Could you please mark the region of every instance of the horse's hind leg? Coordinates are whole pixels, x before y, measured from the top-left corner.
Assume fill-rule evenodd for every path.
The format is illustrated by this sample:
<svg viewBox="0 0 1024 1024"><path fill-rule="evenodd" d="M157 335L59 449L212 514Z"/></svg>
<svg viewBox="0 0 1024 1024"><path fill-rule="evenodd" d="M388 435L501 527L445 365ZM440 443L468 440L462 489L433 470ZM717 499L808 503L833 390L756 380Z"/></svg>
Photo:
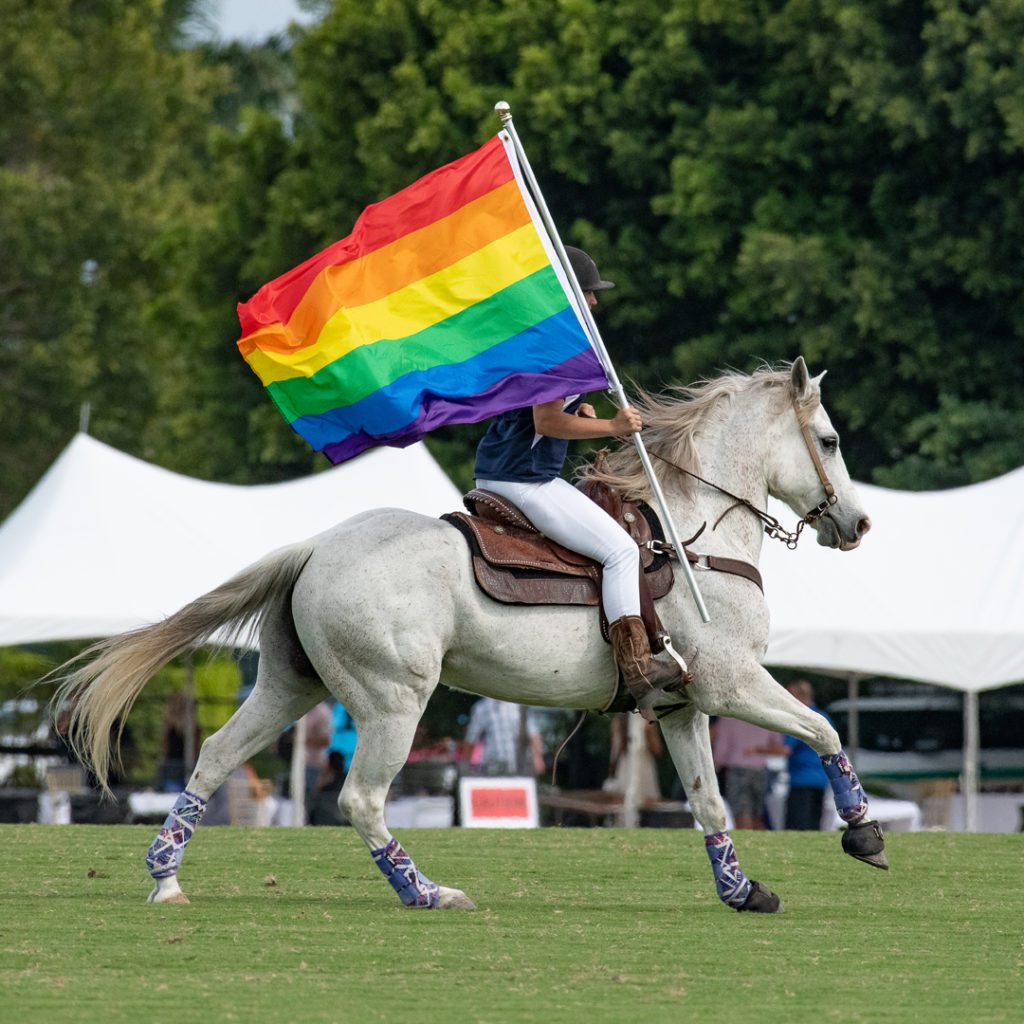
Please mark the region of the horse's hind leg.
<svg viewBox="0 0 1024 1024"><path fill-rule="evenodd" d="M732 841L726 829L726 814L715 774L706 715L691 704L661 718L661 724L665 740L697 821L701 824L719 898L728 906L740 911L774 913L783 910L779 897L762 883L747 878L739 864Z"/></svg>
<svg viewBox="0 0 1024 1024"><path fill-rule="evenodd" d="M226 724L203 743L195 768L187 785L148 851L147 866L156 884L149 897L149 902L188 902L178 883L177 874L193 831L198 826L210 798L241 764L272 743L282 730L328 696L321 682L304 674L282 650L267 642L267 631L265 626L258 678L251 694Z"/></svg>
<svg viewBox="0 0 1024 1024"><path fill-rule="evenodd" d="M471 909L475 906L462 891L437 885L420 872L409 856L387 829L384 814L385 801L392 781L407 760L417 724L425 707L425 698L418 701L411 692L406 699L394 701L402 710L378 711L372 715L360 714L359 709L352 711L357 726L357 743L352 762L339 797L341 811L366 843L375 862L404 904L409 907Z"/></svg>

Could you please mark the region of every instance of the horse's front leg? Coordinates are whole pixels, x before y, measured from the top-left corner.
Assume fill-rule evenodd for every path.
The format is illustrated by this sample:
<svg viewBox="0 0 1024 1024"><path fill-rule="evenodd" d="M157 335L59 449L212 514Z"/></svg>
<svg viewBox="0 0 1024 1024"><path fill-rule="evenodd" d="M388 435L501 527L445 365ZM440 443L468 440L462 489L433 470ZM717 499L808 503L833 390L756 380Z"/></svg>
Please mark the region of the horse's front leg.
<svg viewBox="0 0 1024 1024"><path fill-rule="evenodd" d="M849 825L842 835L842 847L847 854L884 870L889 867L884 851L884 841L880 824L868 818L868 802L865 792L841 743L838 733L823 716L812 711L784 688L761 666L753 665L750 671L735 679L727 695L715 697L714 692L703 695L702 704L707 712L741 719L801 740L818 752L832 791L838 815Z"/></svg>
<svg viewBox="0 0 1024 1024"><path fill-rule="evenodd" d="M408 854L390 833L385 823L384 806L391 783L408 758L417 724L426 703L411 694L400 699L396 696L397 687L385 687L380 709L368 717L353 713L357 730L357 743L352 762L339 797L339 808L367 845L375 862L404 905L411 908L472 909L476 906L462 891L438 885L421 873ZM396 706L391 708L384 706L393 701Z"/></svg>
<svg viewBox="0 0 1024 1024"><path fill-rule="evenodd" d="M783 910L779 897L762 883L748 879L741 868L731 839L726 829L726 816L713 765L707 716L691 704L661 718L663 735L687 795L691 809L704 831L705 845L711 864L719 897L728 906L740 911L773 913Z"/></svg>

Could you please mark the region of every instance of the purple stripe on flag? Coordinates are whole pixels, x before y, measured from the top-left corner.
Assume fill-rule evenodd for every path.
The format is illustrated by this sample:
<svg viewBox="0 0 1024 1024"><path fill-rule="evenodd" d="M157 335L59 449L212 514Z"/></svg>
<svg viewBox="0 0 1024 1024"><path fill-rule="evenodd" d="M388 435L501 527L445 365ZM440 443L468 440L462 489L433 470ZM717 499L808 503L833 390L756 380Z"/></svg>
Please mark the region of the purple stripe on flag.
<svg viewBox="0 0 1024 1024"><path fill-rule="evenodd" d="M565 397L570 394L606 389L610 384L593 350L589 349L541 374L512 374L481 393L458 399L430 396L416 418L398 430L385 435L371 435L361 431L323 448L324 454L335 464L345 461L372 447L383 445L406 447L441 426L478 422L508 410L530 406Z"/></svg>

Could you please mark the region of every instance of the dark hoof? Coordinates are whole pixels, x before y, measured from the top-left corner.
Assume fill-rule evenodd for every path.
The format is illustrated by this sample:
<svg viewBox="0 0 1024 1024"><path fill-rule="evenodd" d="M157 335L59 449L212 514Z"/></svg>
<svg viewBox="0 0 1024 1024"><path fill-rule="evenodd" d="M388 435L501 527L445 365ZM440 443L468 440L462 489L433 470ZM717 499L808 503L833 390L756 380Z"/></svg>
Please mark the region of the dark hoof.
<svg viewBox="0 0 1024 1024"><path fill-rule="evenodd" d="M783 912L784 908L778 896L761 883L752 880L752 888L743 904L735 909L740 912L746 911L760 913L778 913Z"/></svg>
<svg viewBox="0 0 1024 1024"><path fill-rule="evenodd" d="M881 827L877 821L865 821L858 824L849 826L842 834L842 845L844 852L857 859L884 870L889 870L889 864L884 852L884 840Z"/></svg>

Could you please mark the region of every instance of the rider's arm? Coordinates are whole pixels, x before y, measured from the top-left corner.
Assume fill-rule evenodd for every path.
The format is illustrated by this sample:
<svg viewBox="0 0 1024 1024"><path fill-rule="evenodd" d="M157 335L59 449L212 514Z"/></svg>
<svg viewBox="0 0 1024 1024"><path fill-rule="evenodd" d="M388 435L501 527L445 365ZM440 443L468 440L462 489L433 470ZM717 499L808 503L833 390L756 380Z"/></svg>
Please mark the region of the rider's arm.
<svg viewBox="0 0 1024 1024"><path fill-rule="evenodd" d="M533 406L534 427L537 433L545 436L567 440L613 436L626 436L641 429L642 425L639 413L632 407L618 410L612 419L601 419L564 412L562 399Z"/></svg>

